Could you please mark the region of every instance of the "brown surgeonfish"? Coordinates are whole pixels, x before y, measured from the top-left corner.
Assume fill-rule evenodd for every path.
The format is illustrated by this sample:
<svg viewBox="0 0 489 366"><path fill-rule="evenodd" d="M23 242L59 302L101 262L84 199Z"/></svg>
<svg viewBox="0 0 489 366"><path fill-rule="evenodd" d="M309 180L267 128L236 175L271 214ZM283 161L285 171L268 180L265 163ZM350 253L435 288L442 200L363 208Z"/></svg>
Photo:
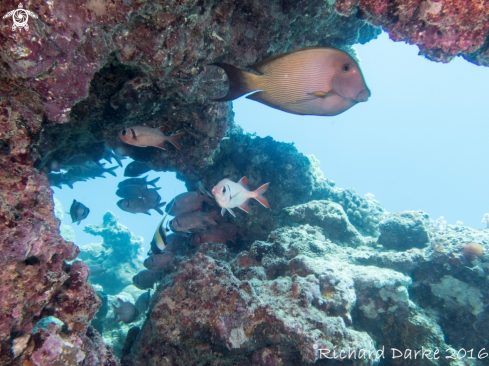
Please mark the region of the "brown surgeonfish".
<svg viewBox="0 0 489 366"><path fill-rule="evenodd" d="M250 92L257 91L246 97L274 108L294 114L307 115L333 116L343 112L359 102L365 102L371 94L364 80L361 70L353 58L345 52L339 49L324 47L314 47L295 50L268 58L249 67L260 74L253 74L231 65L224 63L215 63L211 64L224 69L229 79L229 90L227 95L215 101L230 101Z"/></svg>
<svg viewBox="0 0 489 366"><path fill-rule="evenodd" d="M122 130L119 134L120 139L127 144L131 145L144 147L151 146L159 148L165 150L164 145L165 141L169 142L175 146L179 151L181 147L177 140L182 137L183 133L176 134L168 136L163 133L164 127L153 128L144 126L134 126L129 128Z"/></svg>

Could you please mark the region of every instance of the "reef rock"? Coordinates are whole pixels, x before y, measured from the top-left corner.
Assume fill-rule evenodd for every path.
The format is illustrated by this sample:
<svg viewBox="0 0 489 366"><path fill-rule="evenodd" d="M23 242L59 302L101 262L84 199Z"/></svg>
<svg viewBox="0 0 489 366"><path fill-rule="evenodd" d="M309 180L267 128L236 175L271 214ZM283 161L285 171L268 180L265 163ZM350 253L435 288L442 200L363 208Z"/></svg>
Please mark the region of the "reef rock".
<svg viewBox="0 0 489 366"><path fill-rule="evenodd" d="M103 239L101 243L88 244L82 247L79 257L81 259L89 265L102 265L108 270L98 277L90 277L90 283L101 285L107 294L116 295L120 292L127 286L132 285L132 278L140 271L144 269L143 262L143 238L136 236L125 226L117 222L117 216L108 210L103 217L103 223L100 225L86 225L84 231L93 235L101 236Z"/></svg>
<svg viewBox="0 0 489 366"><path fill-rule="evenodd" d="M429 216L423 212L411 211L407 211L401 213L391 214L384 218L384 219L379 225L380 235L377 242L382 245L387 249L393 249L399 251L403 251L412 248L424 248L430 241L429 230Z"/></svg>

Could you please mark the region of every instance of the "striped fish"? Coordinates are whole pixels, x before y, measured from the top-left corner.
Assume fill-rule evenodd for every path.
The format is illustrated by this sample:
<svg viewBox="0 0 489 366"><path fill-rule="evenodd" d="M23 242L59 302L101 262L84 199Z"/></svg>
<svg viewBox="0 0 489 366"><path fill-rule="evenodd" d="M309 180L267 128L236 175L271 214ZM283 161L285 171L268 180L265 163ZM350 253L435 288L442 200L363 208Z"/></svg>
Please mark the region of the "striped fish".
<svg viewBox="0 0 489 366"><path fill-rule="evenodd" d="M359 66L351 56L339 49L324 47L300 49L274 56L250 66L258 75L250 73L231 65L224 63L211 64L223 68L229 78L229 90L226 96L215 101L230 101L250 92L257 91L246 97L274 108L290 113L302 115L310 115L333 116L343 112L359 102L365 102L370 97L370 92L365 82Z"/></svg>

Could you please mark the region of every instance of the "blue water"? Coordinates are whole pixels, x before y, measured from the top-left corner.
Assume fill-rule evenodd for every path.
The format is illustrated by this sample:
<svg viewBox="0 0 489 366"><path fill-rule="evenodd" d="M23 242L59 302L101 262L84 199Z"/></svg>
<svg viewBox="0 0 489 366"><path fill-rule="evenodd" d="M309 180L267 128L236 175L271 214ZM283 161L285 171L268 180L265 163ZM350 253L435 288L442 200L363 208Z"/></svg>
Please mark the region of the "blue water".
<svg viewBox="0 0 489 366"><path fill-rule="evenodd" d="M361 194L372 193L390 213L411 209L422 210L430 214L433 219L443 216L452 225L458 220L473 228L484 228L481 220L485 212L489 212L489 174L486 168L488 126L487 119L487 86L489 82L489 69L472 65L459 57L448 64L435 63L417 55L418 47L390 41L384 33L376 40L355 47L361 62L361 67L372 95L368 102L359 104L344 113L334 117L298 116L279 111L243 98L234 102L235 120L245 131L263 136L270 135L278 141L293 142L302 153L315 155L320 161L324 174L342 188L353 187ZM107 174L107 178L75 183L73 191L66 186L62 189L54 188L55 196L63 203L64 211L68 211L73 199L80 201L90 208L90 216L79 225L74 226L78 246L101 240L83 232L84 224L101 224L103 214L108 210L115 212L122 224L127 226L137 235L144 237L146 250L161 216L153 210L150 215L125 213L116 206L119 199L115 194L117 183L123 179L123 169L117 169L117 179ZM159 176L160 196L167 202L180 193L186 191L183 183L175 178L175 174L151 172L148 179ZM70 224L69 215L65 215L64 223Z"/></svg>

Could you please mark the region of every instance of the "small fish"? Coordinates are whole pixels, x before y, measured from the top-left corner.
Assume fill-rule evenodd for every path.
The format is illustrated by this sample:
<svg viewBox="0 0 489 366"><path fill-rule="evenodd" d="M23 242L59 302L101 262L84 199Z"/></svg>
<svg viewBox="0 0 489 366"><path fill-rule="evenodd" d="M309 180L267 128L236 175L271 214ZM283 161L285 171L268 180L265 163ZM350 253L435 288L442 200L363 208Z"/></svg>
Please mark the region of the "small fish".
<svg viewBox="0 0 489 366"><path fill-rule="evenodd" d="M155 283L160 280L161 274L161 273L156 272L148 270L143 270L133 277L133 284L138 288L142 290L148 289L152 289L153 288Z"/></svg>
<svg viewBox="0 0 489 366"><path fill-rule="evenodd" d="M124 176L127 177L137 177L151 170L152 170L148 165L147 163L137 161L133 161L127 165L124 171Z"/></svg>
<svg viewBox="0 0 489 366"><path fill-rule="evenodd" d="M179 150L182 149L180 145L176 140L182 137L184 133L175 134L170 136L163 135L164 127L153 128L144 126L134 126L127 129L122 130L119 134L120 139L124 142L130 145L139 146L143 147L150 146L156 147L165 150L164 143L166 140L172 144Z"/></svg>
<svg viewBox="0 0 489 366"><path fill-rule="evenodd" d="M122 198L141 198L146 196L144 195L150 196L148 195L154 196L154 193L148 193L148 191L155 191L161 189L159 188L153 189L149 189L145 186L136 185L132 186L125 186L121 188L120 188L116 191L116 195Z"/></svg>
<svg viewBox="0 0 489 366"><path fill-rule="evenodd" d="M80 202L75 201L74 199L73 202L70 208L70 214L72 221L72 223L77 222L78 222L78 226L80 224L81 220L84 220L88 215L90 211L87 207Z"/></svg>
<svg viewBox="0 0 489 366"><path fill-rule="evenodd" d="M150 181L147 181L147 176L145 176L141 178L132 178L126 179L122 181L118 184L118 188L121 188L127 186L133 186L137 185L142 186L150 185L156 188L155 182L156 183L160 178L158 177Z"/></svg>
<svg viewBox="0 0 489 366"><path fill-rule="evenodd" d="M119 307L112 305L114 309L115 314L116 314L115 318L117 322L118 322L122 321L127 324L133 322L139 315L139 311L134 304L133 304L129 302L125 302L119 298L117 299L120 305Z"/></svg>
<svg viewBox="0 0 489 366"><path fill-rule="evenodd" d="M153 208L159 206L161 201L161 197L158 193L157 190L161 188L157 188L155 189L146 189L143 193L141 197L145 203Z"/></svg>
<svg viewBox="0 0 489 366"><path fill-rule="evenodd" d="M247 185L247 177L242 177L238 183L233 182L227 178L222 180L211 190L219 206L222 208L221 213L223 216L227 209L234 217L235 215L231 208L239 207L249 214L249 208L248 206L250 198L254 198L264 206L270 208L268 201L263 195L268 189L269 183L263 185L254 191L250 191Z"/></svg>
<svg viewBox="0 0 489 366"><path fill-rule="evenodd" d="M218 211L207 212L203 212L198 212L183 213L177 216L168 223L172 231L178 233L189 233L196 229L207 229L210 225L217 226L216 220L218 220Z"/></svg>
<svg viewBox="0 0 489 366"><path fill-rule="evenodd" d="M207 195L203 194L199 191L195 191L193 192L189 192L183 193L177 196L166 206L165 211L169 214L173 216L177 216L181 214L191 212L198 211L202 208L202 204L204 201L212 205L214 204L211 199Z"/></svg>
<svg viewBox="0 0 489 366"><path fill-rule="evenodd" d="M118 207L124 211L132 213L144 213L148 215L152 215L149 212L150 209L154 209L156 211L160 214L163 215L161 208L167 204L165 202L154 204L144 200L143 198L133 198L129 199L125 198L127 199L122 199L117 202Z"/></svg>
<svg viewBox="0 0 489 366"><path fill-rule="evenodd" d="M50 186L54 186L60 188L61 190L63 184L68 186L72 189L73 189L73 185L75 182L79 182L86 181L86 179L74 176L68 173L47 173L46 175L48 179Z"/></svg>
<svg viewBox="0 0 489 366"><path fill-rule="evenodd" d="M228 240L235 243L236 237L238 230L235 223L233 224L228 224L220 225L215 228L201 232L193 234L191 239L190 244L197 247L204 243L212 243L217 244L219 243L226 244Z"/></svg>
<svg viewBox="0 0 489 366"><path fill-rule="evenodd" d="M103 264L99 265L93 265L89 266L90 272L89 278L95 277L99 277L107 271L107 269L103 267Z"/></svg>
<svg viewBox="0 0 489 366"><path fill-rule="evenodd" d="M115 177L118 175L113 171L119 167L115 166L110 168L104 168L105 164L96 164L91 162L84 165L75 166L69 169L68 173L81 178L93 179L97 177L105 178L104 173L109 173Z"/></svg>
<svg viewBox="0 0 489 366"><path fill-rule="evenodd" d="M126 158L117 155L111 150L106 147L104 148L103 159L105 160L109 163L112 164L112 159L113 157L121 168L123 167L122 160Z"/></svg>
<svg viewBox="0 0 489 366"><path fill-rule="evenodd" d="M85 155L81 154L77 155L75 155L66 160L61 163L61 167L65 169L68 169L75 166L82 166L93 161L90 158Z"/></svg>
<svg viewBox="0 0 489 366"><path fill-rule="evenodd" d="M148 291L140 295L136 301L135 305L139 312L139 313L144 314L149 307L151 298L150 291L152 290L148 290Z"/></svg>
<svg viewBox="0 0 489 366"><path fill-rule="evenodd" d="M260 74L253 74L231 65L221 62L210 64L223 68L229 78L229 90L226 96L216 101L230 101L250 92L257 91L246 97L274 108L294 114L307 115L333 116L341 113L358 103L367 101L370 95L359 66L351 56L339 49L324 47L315 47L295 50L268 58L249 67Z"/></svg>
<svg viewBox="0 0 489 366"><path fill-rule="evenodd" d="M166 268L171 261L172 261L175 256L172 252L169 252L165 251L159 254L155 254L147 258L143 263L144 267L152 271L160 271Z"/></svg>

